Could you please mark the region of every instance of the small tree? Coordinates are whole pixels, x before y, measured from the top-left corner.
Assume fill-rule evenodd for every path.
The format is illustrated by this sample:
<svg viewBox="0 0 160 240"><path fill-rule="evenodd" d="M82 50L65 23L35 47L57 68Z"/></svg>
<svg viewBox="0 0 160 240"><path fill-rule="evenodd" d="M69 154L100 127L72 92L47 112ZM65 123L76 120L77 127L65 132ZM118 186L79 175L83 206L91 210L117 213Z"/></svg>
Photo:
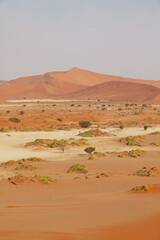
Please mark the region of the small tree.
<svg viewBox="0 0 160 240"><path fill-rule="evenodd" d="M149 126L145 125L144 128L145 132L147 130Z"/></svg>
<svg viewBox="0 0 160 240"><path fill-rule="evenodd" d="M87 147L84 151L87 153L91 154L95 151L95 147Z"/></svg>
<svg viewBox="0 0 160 240"><path fill-rule="evenodd" d="M58 121L62 121L62 119L61 118L57 118Z"/></svg>
<svg viewBox="0 0 160 240"><path fill-rule="evenodd" d="M80 121L79 124L82 128L86 128L90 126L91 126L91 122L89 121Z"/></svg>
<svg viewBox="0 0 160 240"><path fill-rule="evenodd" d="M64 144L60 144L59 146L59 150L61 150L64 154L65 146Z"/></svg>

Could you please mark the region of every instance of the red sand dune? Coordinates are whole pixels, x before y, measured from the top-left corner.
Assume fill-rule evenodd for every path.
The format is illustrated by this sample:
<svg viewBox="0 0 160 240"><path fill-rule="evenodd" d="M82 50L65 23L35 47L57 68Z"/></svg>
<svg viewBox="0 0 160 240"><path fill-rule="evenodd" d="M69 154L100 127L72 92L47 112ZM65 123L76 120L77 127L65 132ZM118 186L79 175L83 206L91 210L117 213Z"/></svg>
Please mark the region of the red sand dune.
<svg viewBox="0 0 160 240"><path fill-rule="evenodd" d="M123 100L127 100L146 101L151 100L160 93L160 89L156 87L143 84L130 82L110 81L111 82L106 82L95 86L84 89L75 93L69 95L68 98L75 99L89 99L87 98L96 99L102 99Z"/></svg>
<svg viewBox="0 0 160 240"><path fill-rule="evenodd" d="M153 100L155 102L160 102L160 94L159 94L155 96Z"/></svg>
<svg viewBox="0 0 160 240"><path fill-rule="evenodd" d="M153 98L157 101L156 97L160 92L160 81L156 81L137 79L125 78L117 76L106 75L93 72L77 68L73 68L68 71L58 72L52 72L41 75L33 76L18 78L18 79L5 82L4 81L0 82L0 96L5 99L21 99L26 98L30 99L41 98L60 98L62 99L72 95L74 92L73 97L76 98L77 91L78 93L77 98L84 98L88 97L88 90L92 98L101 98L108 99L108 97L113 99L124 100L128 99L131 100L137 100L137 95L139 100L149 100ZM98 85L101 84L105 82L110 82L105 86L106 94L104 90L101 96L100 92L103 87L104 86ZM132 96L133 92L137 92L136 95ZM133 83L136 85L129 85L129 83ZM86 89L89 87L93 87L93 89ZM110 95L106 97L108 91ZM145 92L142 94L142 90ZM130 91L130 94L127 92ZM139 96L138 94L143 95Z"/></svg>

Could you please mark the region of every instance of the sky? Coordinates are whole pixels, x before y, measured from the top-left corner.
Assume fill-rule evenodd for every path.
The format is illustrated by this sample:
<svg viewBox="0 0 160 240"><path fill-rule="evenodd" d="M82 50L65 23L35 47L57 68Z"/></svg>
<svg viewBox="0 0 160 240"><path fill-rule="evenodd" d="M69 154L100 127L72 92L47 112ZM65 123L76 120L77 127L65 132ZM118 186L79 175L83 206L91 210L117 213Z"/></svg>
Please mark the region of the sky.
<svg viewBox="0 0 160 240"><path fill-rule="evenodd" d="M0 0L0 80L9 80L24 76L36 75L54 71L64 71L76 66L76 67L106 74L145 79L160 80L160 0Z"/></svg>

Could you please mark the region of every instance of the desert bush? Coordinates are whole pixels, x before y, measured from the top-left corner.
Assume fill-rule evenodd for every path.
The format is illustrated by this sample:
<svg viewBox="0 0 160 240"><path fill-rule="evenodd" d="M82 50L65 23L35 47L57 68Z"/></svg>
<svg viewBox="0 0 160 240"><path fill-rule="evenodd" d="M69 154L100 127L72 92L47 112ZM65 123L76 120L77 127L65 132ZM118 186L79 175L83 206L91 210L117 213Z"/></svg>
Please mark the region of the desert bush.
<svg viewBox="0 0 160 240"><path fill-rule="evenodd" d="M144 186L136 186L132 188L132 191L135 192L140 192L147 191L148 187L147 185L142 185Z"/></svg>
<svg viewBox="0 0 160 240"><path fill-rule="evenodd" d="M121 138L120 141L121 142L127 144L125 145L134 146L141 146L141 143L145 140L145 136L129 136L125 138Z"/></svg>
<svg viewBox="0 0 160 240"><path fill-rule="evenodd" d="M148 107L147 104L142 104L143 109L144 107Z"/></svg>
<svg viewBox="0 0 160 240"><path fill-rule="evenodd" d="M17 123L21 122L20 121L20 119L16 118L9 118L9 121Z"/></svg>
<svg viewBox="0 0 160 240"><path fill-rule="evenodd" d="M91 122L89 121L80 121L79 124L82 128L86 128L90 126L91 126Z"/></svg>
<svg viewBox="0 0 160 240"><path fill-rule="evenodd" d="M57 181L57 179L54 179L48 176L35 175L34 178L45 184L49 184L53 182Z"/></svg>
<svg viewBox="0 0 160 240"><path fill-rule="evenodd" d="M70 169L66 172L69 173L75 172L84 173L88 173L88 169L87 171L86 168L84 165L77 163L79 164L76 164L69 168Z"/></svg>
<svg viewBox="0 0 160 240"><path fill-rule="evenodd" d="M159 175L160 173L159 169L155 167L153 167L149 169L148 169L145 167L141 169L136 172L136 175L141 176L149 176L147 177Z"/></svg>
<svg viewBox="0 0 160 240"><path fill-rule="evenodd" d="M95 151L95 147L87 147L84 151L87 153L91 154Z"/></svg>
<svg viewBox="0 0 160 240"><path fill-rule="evenodd" d="M44 144L44 139L37 139L31 142L27 143L27 146L38 145Z"/></svg>
<svg viewBox="0 0 160 240"><path fill-rule="evenodd" d="M61 146L65 147L68 143L68 141L63 139L59 140L56 140L56 139L50 144L48 144L48 147L53 148L61 147Z"/></svg>
<svg viewBox="0 0 160 240"><path fill-rule="evenodd" d="M87 137L93 137L104 136L108 136L109 134L98 129L93 129L95 130L91 130L83 132L78 134L78 136Z"/></svg>
<svg viewBox="0 0 160 240"><path fill-rule="evenodd" d="M160 133L160 131L155 131L157 132L153 132L148 135L159 135Z"/></svg>
<svg viewBox="0 0 160 240"><path fill-rule="evenodd" d="M14 164L15 161L14 160L10 160L6 162L6 166L10 166Z"/></svg>
<svg viewBox="0 0 160 240"><path fill-rule="evenodd" d="M88 143L86 139L81 138L81 139L76 140L71 142L70 145L75 146L81 146L88 145ZM71 140L70 138L69 140Z"/></svg>
<svg viewBox="0 0 160 240"><path fill-rule="evenodd" d="M38 167L31 164L20 164L20 166L16 167L15 170L24 170L22 169L27 170L34 170L38 168Z"/></svg>
<svg viewBox="0 0 160 240"><path fill-rule="evenodd" d="M0 130L1 132L5 132L5 128L3 127L1 127Z"/></svg>
<svg viewBox="0 0 160 240"><path fill-rule="evenodd" d="M119 154L118 157L122 157L121 158L130 156L131 157L138 158L136 157L143 156L146 152L144 150L136 149L135 150L127 151L125 151Z"/></svg>
<svg viewBox="0 0 160 240"><path fill-rule="evenodd" d="M145 132L147 130L149 126L145 125L144 128Z"/></svg>
<svg viewBox="0 0 160 240"><path fill-rule="evenodd" d="M58 121L62 121L62 119L61 118L57 118Z"/></svg>
<svg viewBox="0 0 160 240"><path fill-rule="evenodd" d="M24 115L24 111L20 111L20 115Z"/></svg>
<svg viewBox="0 0 160 240"><path fill-rule="evenodd" d="M145 151L144 150L136 149L134 150L129 151L129 156L133 157L137 157L141 156L145 154Z"/></svg>

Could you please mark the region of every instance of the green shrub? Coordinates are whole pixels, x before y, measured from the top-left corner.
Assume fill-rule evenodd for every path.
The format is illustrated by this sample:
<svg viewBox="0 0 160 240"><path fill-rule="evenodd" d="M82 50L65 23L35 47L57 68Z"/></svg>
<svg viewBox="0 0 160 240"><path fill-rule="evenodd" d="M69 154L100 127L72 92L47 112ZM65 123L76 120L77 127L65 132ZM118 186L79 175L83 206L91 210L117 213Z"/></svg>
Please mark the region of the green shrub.
<svg viewBox="0 0 160 240"><path fill-rule="evenodd" d="M160 131L155 131L157 132L153 132L148 135L159 135L160 133Z"/></svg>
<svg viewBox="0 0 160 240"><path fill-rule="evenodd" d="M40 181L45 184L49 184L58 180L52 178L48 176L35 175L34 178L39 180Z"/></svg>
<svg viewBox="0 0 160 240"><path fill-rule="evenodd" d="M91 126L91 122L89 121L80 121L79 124L82 128L89 128L87 127Z"/></svg>
<svg viewBox="0 0 160 240"><path fill-rule="evenodd" d="M148 187L147 185L142 185L144 186L136 186L132 188L132 191L135 192L140 192L147 191Z"/></svg>
<svg viewBox="0 0 160 240"><path fill-rule="evenodd" d="M9 118L9 121L17 123L21 122L20 121L20 119L16 118Z"/></svg>
<svg viewBox="0 0 160 240"><path fill-rule="evenodd" d="M129 156L131 157L135 157L136 158L145 154L145 151L144 150L136 149L135 150L127 151L123 152L118 155L118 157L122 157L121 158Z"/></svg>
<svg viewBox="0 0 160 240"><path fill-rule="evenodd" d="M57 118L58 121L62 121L62 119L61 118Z"/></svg>
<svg viewBox="0 0 160 240"><path fill-rule="evenodd" d="M76 172L83 173L88 173L88 169L87 171L86 168L84 165L77 163L79 164L76 164L71 167L70 168L67 172L68 173Z"/></svg>
<svg viewBox="0 0 160 240"><path fill-rule="evenodd" d="M141 156L145 154L145 151L144 150L136 149L134 150L129 151L129 156L133 157L137 157Z"/></svg>
<svg viewBox="0 0 160 240"><path fill-rule="evenodd" d="M20 166L16 167L15 170L22 170L20 169L29 170L34 170L38 168L38 167L31 164L20 164Z"/></svg>
<svg viewBox="0 0 160 240"><path fill-rule="evenodd" d="M93 154L91 153L95 151L95 147L87 147L84 151L87 153L91 154Z"/></svg>
<svg viewBox="0 0 160 240"><path fill-rule="evenodd" d="M92 129L87 131L77 134L79 135L77 136L88 137L93 137L104 136L108 136L108 133L102 131L98 129Z"/></svg>
<svg viewBox="0 0 160 240"><path fill-rule="evenodd" d="M6 162L6 166L9 166L14 164L16 162L14 160L10 160Z"/></svg>
<svg viewBox="0 0 160 240"><path fill-rule="evenodd" d="M154 167L150 168L148 168L145 167L141 169L136 172L136 175L141 176L149 176L147 177L159 175L160 172L158 168Z"/></svg>
<svg viewBox="0 0 160 240"><path fill-rule="evenodd" d="M61 147L61 146L65 147L68 143L68 141L63 139L59 140L56 140L56 139L50 144L48 144L48 147L53 148Z"/></svg>
<svg viewBox="0 0 160 240"><path fill-rule="evenodd" d="M37 140L27 143L28 147L29 146L35 145L44 144L44 139L35 139Z"/></svg>
<svg viewBox="0 0 160 240"><path fill-rule="evenodd" d="M144 128L145 132L147 130L149 126L145 125Z"/></svg>
<svg viewBox="0 0 160 240"><path fill-rule="evenodd" d="M120 141L121 142L127 144L125 145L134 146L141 146L141 143L145 140L145 136L129 136L125 138L121 138Z"/></svg>
<svg viewBox="0 0 160 240"><path fill-rule="evenodd" d="M24 115L24 111L20 111L20 115Z"/></svg>
<svg viewBox="0 0 160 240"><path fill-rule="evenodd" d="M83 139L79 139L74 141L70 143L70 145L75 146L80 146L89 145L87 141L88 140L81 138Z"/></svg>

